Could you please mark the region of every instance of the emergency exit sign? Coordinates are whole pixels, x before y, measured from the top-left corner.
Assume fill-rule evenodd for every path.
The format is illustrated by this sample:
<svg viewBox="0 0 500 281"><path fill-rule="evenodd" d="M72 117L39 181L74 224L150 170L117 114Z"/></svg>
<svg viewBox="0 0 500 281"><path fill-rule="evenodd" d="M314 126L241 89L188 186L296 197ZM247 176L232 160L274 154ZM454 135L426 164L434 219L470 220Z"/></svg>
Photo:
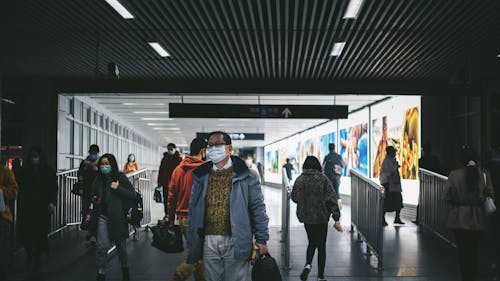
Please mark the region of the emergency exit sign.
<svg viewBox="0 0 500 281"><path fill-rule="evenodd" d="M280 118L287 119L348 119L348 106L344 105L252 105L230 104L199 104L169 103L169 116L172 118L265 118L276 119Z"/></svg>

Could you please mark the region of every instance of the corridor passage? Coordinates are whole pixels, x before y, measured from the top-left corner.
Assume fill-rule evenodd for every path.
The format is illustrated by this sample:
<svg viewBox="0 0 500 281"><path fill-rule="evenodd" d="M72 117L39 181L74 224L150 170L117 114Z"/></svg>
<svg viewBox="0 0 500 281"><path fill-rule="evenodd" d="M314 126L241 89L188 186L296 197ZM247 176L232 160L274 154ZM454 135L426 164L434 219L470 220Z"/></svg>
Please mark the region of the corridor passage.
<svg viewBox="0 0 500 281"><path fill-rule="evenodd" d="M327 280L338 281L342 280L349 281L393 280L450 281L459 280L455 249L441 240L430 234L419 234L415 225L409 222L411 218L404 218L407 224L400 227L390 224L385 230L384 270L380 272L376 270L376 258L365 256L365 245L356 241L356 234L349 233L350 210L346 201L342 213L342 223L345 229L343 233L339 233L330 228L327 243L327 259L326 276ZM64 232L64 237L57 235L50 240L51 254L43 260L44 268L41 275L29 279L24 273L24 252L20 251L16 254L13 280L81 281L86 280L93 280L95 273L95 249L89 242L85 242L85 232L79 232L73 228ZM152 233L141 228L136 242L130 237L128 245L132 281L152 281L169 280L179 262L184 258L184 254L166 254L151 246ZM305 231L294 215L295 207L292 202L291 211L291 270L281 270L285 281L300 280L299 276L305 261L305 253L307 246L307 239ZM269 242L270 253L275 257L281 266L282 260L279 226L281 215L280 190L272 187L264 187L264 191L267 209L270 219L270 230L271 238ZM120 266L116 255L111 255L110 272L107 280L121 280ZM155 204L153 210L153 218L161 218L161 204ZM484 264L481 269L483 280L487 280L489 269ZM308 280L316 280L316 258L311 273ZM388 222L393 219L388 215Z"/></svg>

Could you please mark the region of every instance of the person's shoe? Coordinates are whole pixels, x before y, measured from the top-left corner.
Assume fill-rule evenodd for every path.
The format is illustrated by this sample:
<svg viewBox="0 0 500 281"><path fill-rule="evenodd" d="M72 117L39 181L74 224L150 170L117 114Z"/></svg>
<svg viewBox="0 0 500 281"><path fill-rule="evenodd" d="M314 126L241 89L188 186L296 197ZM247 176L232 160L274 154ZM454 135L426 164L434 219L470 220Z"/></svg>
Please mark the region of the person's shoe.
<svg viewBox="0 0 500 281"><path fill-rule="evenodd" d="M97 274L97 276L96 280L99 281L105 281L106 279L104 274Z"/></svg>
<svg viewBox="0 0 500 281"><path fill-rule="evenodd" d="M122 267L122 281L130 281L130 279L129 268L127 267Z"/></svg>
<svg viewBox="0 0 500 281"><path fill-rule="evenodd" d="M401 221L402 220L398 218L394 220L394 224L399 224L404 225L405 223Z"/></svg>
<svg viewBox="0 0 500 281"><path fill-rule="evenodd" d="M304 268L300 276L300 279L303 281L307 280L309 274L311 269L311 265L309 264L307 264Z"/></svg>
<svg viewBox="0 0 500 281"><path fill-rule="evenodd" d="M318 277L317 281L326 281L328 280L323 277Z"/></svg>

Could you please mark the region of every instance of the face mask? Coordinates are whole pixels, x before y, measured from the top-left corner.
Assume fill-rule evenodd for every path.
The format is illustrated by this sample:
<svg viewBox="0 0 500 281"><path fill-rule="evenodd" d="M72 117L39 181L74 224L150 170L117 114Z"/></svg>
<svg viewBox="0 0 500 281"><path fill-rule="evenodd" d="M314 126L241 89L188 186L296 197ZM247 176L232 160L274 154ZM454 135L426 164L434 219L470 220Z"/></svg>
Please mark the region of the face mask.
<svg viewBox="0 0 500 281"><path fill-rule="evenodd" d="M40 163L40 158L38 157L33 157L32 160L31 159L33 165L39 165Z"/></svg>
<svg viewBox="0 0 500 281"><path fill-rule="evenodd" d="M223 146L217 146L211 147L207 149L208 154L208 158L217 164L225 159L227 155L224 144Z"/></svg>
<svg viewBox="0 0 500 281"><path fill-rule="evenodd" d="M135 157L130 157L128 158L129 162L134 162L135 161Z"/></svg>
<svg viewBox="0 0 500 281"><path fill-rule="evenodd" d="M100 172L105 175L109 174L110 172L111 174L112 168L111 170L111 165L101 165L100 168Z"/></svg>
<svg viewBox="0 0 500 281"><path fill-rule="evenodd" d="M250 167L252 164L253 163L252 160L247 160L245 161L247 166Z"/></svg>
<svg viewBox="0 0 500 281"><path fill-rule="evenodd" d="M169 150L167 151L168 155L172 156L173 154L174 156L174 151L173 150Z"/></svg>
<svg viewBox="0 0 500 281"><path fill-rule="evenodd" d="M89 156L89 160L93 161L94 162L98 159L98 155L96 154L90 154Z"/></svg>

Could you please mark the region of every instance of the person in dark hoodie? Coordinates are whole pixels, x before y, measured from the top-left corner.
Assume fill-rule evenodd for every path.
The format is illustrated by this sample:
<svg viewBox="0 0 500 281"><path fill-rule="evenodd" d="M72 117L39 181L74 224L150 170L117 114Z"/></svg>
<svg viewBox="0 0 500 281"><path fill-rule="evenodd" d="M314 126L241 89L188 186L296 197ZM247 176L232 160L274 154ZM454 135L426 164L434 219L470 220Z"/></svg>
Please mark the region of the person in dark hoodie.
<svg viewBox="0 0 500 281"><path fill-rule="evenodd" d="M165 217L168 215L167 205L168 201L168 185L170 181L173 172L175 168L179 165L182 160L180 154L176 149L176 145L173 143L169 143L167 146L167 153L166 151L160 165L158 177L158 186L162 186L164 198L163 198Z"/></svg>
<svg viewBox="0 0 500 281"><path fill-rule="evenodd" d="M169 186L168 207L168 222L173 225L176 213L183 235L186 237L188 218L189 204L193 182L192 171L204 163L205 164L207 143L203 138L194 138L190 145L190 155L186 155L184 160L173 171ZM182 281L188 279L193 273L196 281L205 281L203 262L202 259L195 264L188 264L185 261L176 268L176 271L170 281Z"/></svg>
<svg viewBox="0 0 500 281"><path fill-rule="evenodd" d="M38 271L40 268L40 258L42 253L48 253L49 249L48 240L47 236L50 228L51 215L55 212L57 200L57 191L58 187L56 173L47 163L43 151L38 147L31 148L17 179L19 187L17 211L17 233L20 244L23 245L27 253L27 259L26 263L30 271Z"/></svg>

